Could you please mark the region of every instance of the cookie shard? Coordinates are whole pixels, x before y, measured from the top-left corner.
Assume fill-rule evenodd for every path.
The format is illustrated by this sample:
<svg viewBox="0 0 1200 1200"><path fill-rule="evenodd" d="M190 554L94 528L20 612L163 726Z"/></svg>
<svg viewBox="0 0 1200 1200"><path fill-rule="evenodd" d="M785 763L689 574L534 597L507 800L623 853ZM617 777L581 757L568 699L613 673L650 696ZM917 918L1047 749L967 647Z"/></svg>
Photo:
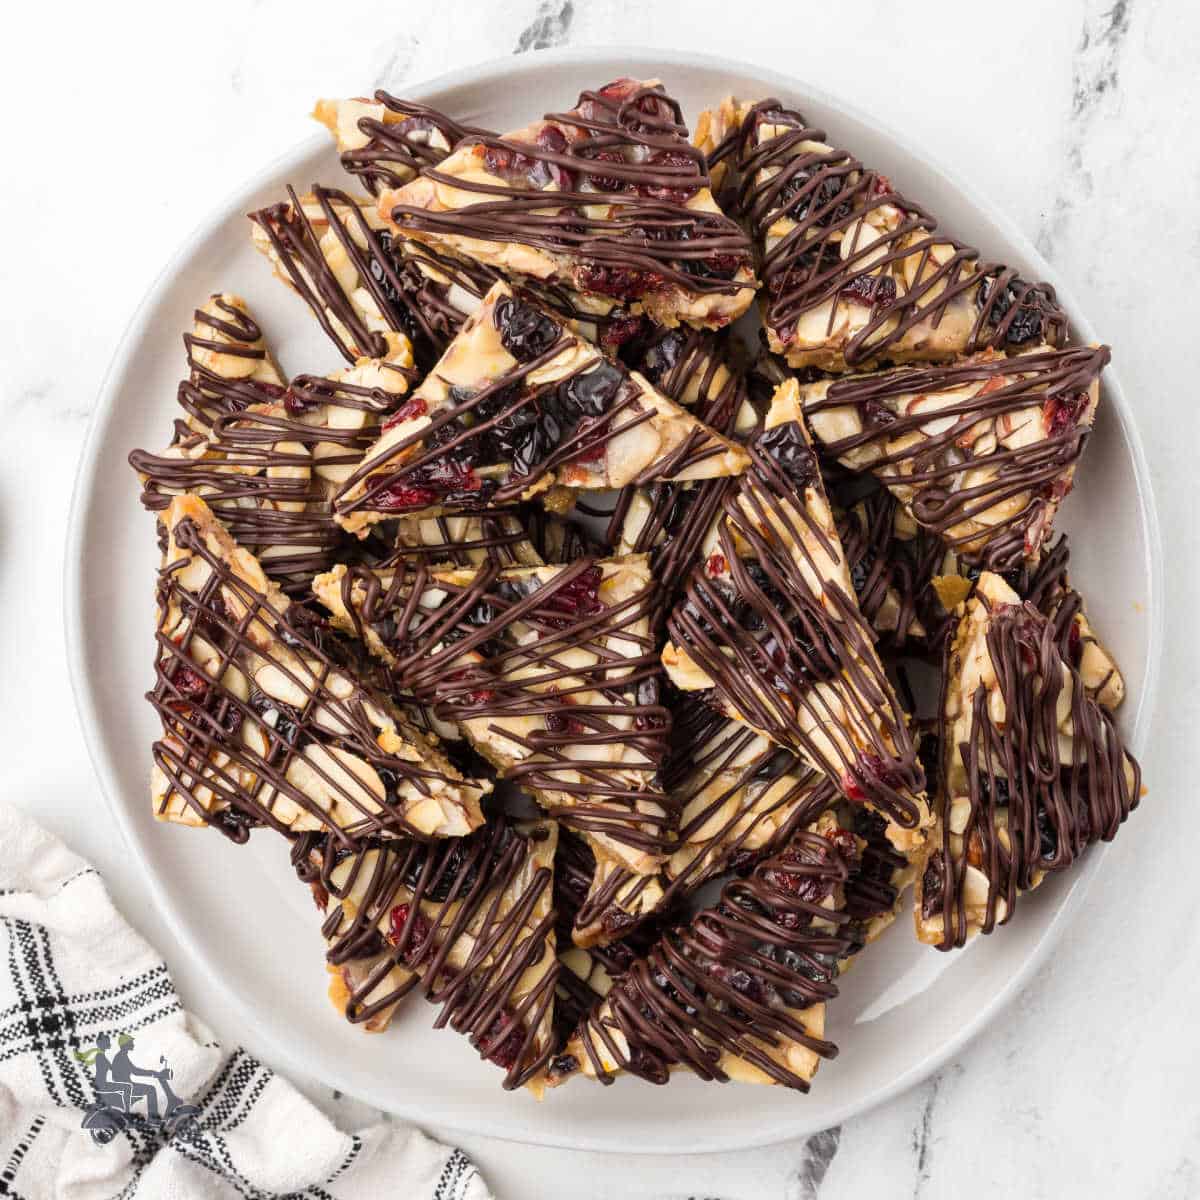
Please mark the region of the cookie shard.
<svg viewBox="0 0 1200 1200"><path fill-rule="evenodd" d="M748 308L756 287L748 238L713 200L702 152L691 146L678 106L656 81L622 79L581 95L576 107L500 137L482 137L461 143L450 156L401 188L380 195L379 213L399 235L472 259L515 280L532 279L561 286L601 313L620 303L666 327L682 323L711 328L725 327Z"/></svg>
<svg viewBox="0 0 1200 1200"><path fill-rule="evenodd" d="M438 165L465 137L490 135L487 130L460 123L432 106L394 96L383 89L376 89L373 98L321 99L316 102L312 116L333 135L343 168L356 178L369 194L377 198L381 191L399 188L414 178L424 167Z"/></svg>
<svg viewBox="0 0 1200 1200"><path fill-rule="evenodd" d="M256 555L270 577L287 590L307 592L314 575L329 568L345 551L348 538L332 518L332 496L374 438L380 422L399 406L416 378L408 338L400 338L387 360L363 360L328 377L298 376L287 386L264 393L262 401L234 407L234 397L225 397L223 411L209 410L207 435L179 422L173 443L160 453L134 450L128 460L142 481L142 504L150 511L162 515L175 495L200 495L241 546ZM236 398L237 405L250 397L243 391Z"/></svg>
<svg viewBox="0 0 1200 1200"><path fill-rule="evenodd" d="M362 358L384 358L393 351L399 335L409 339L422 366L433 361L447 339L417 297L421 280L415 277L392 247L393 236L379 219L372 202L339 189L316 186L302 197L289 187L288 198L250 213L252 245L270 262L275 275L307 304L320 326L350 365Z"/></svg>
<svg viewBox="0 0 1200 1200"><path fill-rule="evenodd" d="M985 571L961 609L953 640L947 645L942 713L938 830L929 847L917 882L915 916L919 940L944 949L958 948L977 933L989 933L1012 918L1018 897L1038 885L1049 871L1068 869L1092 842L1111 840L1142 797L1140 766L1126 750L1113 717L1084 682L1080 670L1063 656L1053 621L1021 599L999 576Z"/></svg>
<svg viewBox="0 0 1200 1200"><path fill-rule="evenodd" d="M620 554L650 553L664 609L670 608L689 570L710 540L722 496L731 484L723 479L681 483L663 482L626 486L618 495L609 519L605 540ZM762 425L746 374L734 361L733 348L726 336L681 327L660 331L635 349L632 358L641 374L670 399L689 408L697 418L740 445Z"/></svg>
<svg viewBox="0 0 1200 1200"><path fill-rule="evenodd" d="M1072 487L1075 470L1089 436L1099 399L1099 378L1111 355L1107 347L1074 347L1058 350L1044 346L1008 358L991 350L955 364L901 368L872 375L801 385L801 399L813 433L824 449L853 471L870 471L899 498L917 524L937 536L967 561L1001 572L1037 559L1050 534L1059 504Z"/></svg>
<svg viewBox="0 0 1200 1200"><path fill-rule="evenodd" d="M665 1083L673 1069L685 1068L707 1080L775 1084L806 1092L821 1060L835 1056L838 1048L824 1038L825 1004L837 995L836 976L866 940L866 921L848 912L847 900L862 865L862 842L828 810L805 827L795 830L782 850L759 863L747 877L725 884L718 903L703 910L688 923L668 929L647 953L629 965L593 1006L548 1070L552 1087L577 1074L609 1083L621 1072L655 1083Z"/></svg>
<svg viewBox="0 0 1200 1200"><path fill-rule="evenodd" d="M430 707L439 718L456 721L476 750L503 774L533 794L551 816L585 836L599 861L621 865L637 875L656 875L673 839L676 816L656 777L669 743L670 713L659 701L660 669L650 620L655 586L644 556L501 570L494 566L446 571L422 567L378 571L340 567L314 581L314 592L339 626L354 635L391 668L396 684Z"/></svg>
<svg viewBox="0 0 1200 1200"><path fill-rule="evenodd" d="M864 803L885 815L896 848L910 854L921 847L931 821L922 774L904 713L875 649L875 634L858 608L847 562L803 421L796 381L790 379L777 388L764 430L750 446L754 465L722 502L714 553L691 571L683 597L666 621L670 638L661 657L671 681L683 691L701 691L722 714L747 724L822 772L851 801Z"/></svg>
<svg viewBox="0 0 1200 1200"><path fill-rule="evenodd" d="M183 414L177 425L181 438L187 431L207 437L216 418L241 411L253 405L279 403L287 384L270 351L264 334L242 297L229 293L213 293L194 311L192 329L183 336L189 376L179 384L177 399Z"/></svg>
<svg viewBox="0 0 1200 1200"><path fill-rule="evenodd" d="M837 488L826 481L826 490L834 509L839 538L845 552L859 608L877 634L881 646L898 651L927 644L931 636L924 620L931 602L930 589L935 575L945 556L941 540L915 526L898 500L885 487L879 486L840 507Z"/></svg>
<svg viewBox="0 0 1200 1200"><path fill-rule="evenodd" d="M479 800L491 790L490 782L463 778L434 745L411 727L384 695L362 681L362 670L331 629L269 580L258 560L235 542L200 497L175 496L163 517L168 539L158 580L157 681L148 697L162 720L162 737L153 745L152 798L157 819L192 825L213 825L240 842L254 826L265 825L285 834L324 830L346 845L363 836L430 838L463 835L484 822Z"/></svg>
<svg viewBox="0 0 1200 1200"><path fill-rule="evenodd" d="M1067 320L1049 283L1030 284L1005 266L983 260L978 251L939 231L934 216L898 192L888 178L827 142L825 131L810 127L801 114L770 98L743 110L729 141L714 157L723 162L734 155L741 180L734 212L748 227L761 259L761 305L769 348L796 368L813 367L835 372L867 369L883 362L938 361L993 347L1004 352L1065 340Z"/></svg>
<svg viewBox="0 0 1200 1200"><path fill-rule="evenodd" d="M570 935L577 946L589 948L628 937L635 925L677 904L709 880L734 870L745 873L757 860L782 847L798 826L806 825L835 801L838 790L823 776L748 727L724 717L695 697L685 695L673 710L671 753L662 772L663 785L679 815L679 831L656 890L646 894L651 881L620 868L602 875L595 871L589 876L591 886L576 907Z"/></svg>
<svg viewBox="0 0 1200 1200"><path fill-rule="evenodd" d="M334 502L338 520L349 531L361 535L373 524L391 517L507 503L543 493L555 483L574 489L614 488L655 479L692 480L739 474L748 461L745 452L656 391L643 377L605 358L594 345L570 332L560 321L497 282L414 394L409 412L390 421Z"/></svg>
<svg viewBox="0 0 1200 1200"><path fill-rule="evenodd" d="M331 1000L348 1021L372 1032L383 1031L406 996L415 989L442 1009L435 1023L466 1035L482 1057L503 1069L505 1089L528 1086L540 1099L545 1067L554 1049L554 1001L560 966L555 956L553 872L558 830L552 821L515 823L501 815L468 836L428 844L404 839L374 839L349 852L327 834L304 834L293 848L293 862L301 879L309 883L323 913Z"/></svg>

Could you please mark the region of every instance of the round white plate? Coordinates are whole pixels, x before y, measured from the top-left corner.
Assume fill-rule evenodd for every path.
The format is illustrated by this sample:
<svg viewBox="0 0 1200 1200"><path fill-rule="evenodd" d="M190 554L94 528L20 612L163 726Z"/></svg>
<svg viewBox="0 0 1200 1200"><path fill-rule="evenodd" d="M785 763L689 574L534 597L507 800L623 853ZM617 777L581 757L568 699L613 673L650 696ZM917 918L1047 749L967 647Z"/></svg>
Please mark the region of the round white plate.
<svg viewBox="0 0 1200 1200"><path fill-rule="evenodd" d="M125 457L132 447L157 448L167 441L184 359L180 338L201 298L222 289L245 296L287 373L328 371L343 364L300 300L280 285L250 245L247 212L315 181L347 185L326 138L314 136L237 193L183 245L134 318L101 391L79 473L67 550L67 626L73 678L89 748L110 805L155 898L181 942L272 1046L277 1065L320 1077L336 1088L430 1125L547 1144L630 1153L715 1151L764 1144L828 1127L922 1079L977 1032L1030 976L1079 903L1103 856L1094 849L1079 868L1023 900L1015 924L951 957L917 945L907 914L854 966L830 1010L830 1032L842 1054L821 1068L811 1095L736 1085L721 1089L678 1075L665 1092L628 1078L607 1089L577 1081L538 1104L526 1093L505 1094L494 1067L480 1062L463 1037L429 1028L434 1010L414 996L386 1035L371 1037L345 1023L328 1003L318 916L306 890L289 875L287 845L263 830L241 849L215 834L156 824L148 800L149 747L158 729L143 694L152 679L154 532ZM1034 277L1059 285L1077 337L1090 342L1096 335L1046 263L1004 218L894 133L843 105L772 73L713 59L645 51L568 51L504 59L404 91L457 117L503 130L571 104L579 91L623 75L662 78L689 118L729 93L754 100L770 93L795 104L816 124L931 208L947 229ZM1121 718L1136 750L1144 741L1161 641L1161 561L1148 474L1129 405L1110 370L1093 439L1061 521L1076 547L1072 575L1089 600L1091 617L1125 670L1129 694Z"/></svg>

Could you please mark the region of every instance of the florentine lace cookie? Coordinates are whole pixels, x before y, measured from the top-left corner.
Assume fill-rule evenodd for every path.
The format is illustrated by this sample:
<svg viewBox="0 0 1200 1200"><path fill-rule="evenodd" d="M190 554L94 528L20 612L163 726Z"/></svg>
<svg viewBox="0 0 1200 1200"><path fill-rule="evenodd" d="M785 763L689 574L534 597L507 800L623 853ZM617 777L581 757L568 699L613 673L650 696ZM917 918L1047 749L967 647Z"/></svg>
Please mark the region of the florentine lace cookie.
<svg viewBox="0 0 1200 1200"><path fill-rule="evenodd" d="M656 82L623 79L581 95L576 107L504 136L467 139L448 158L399 189L382 193L378 211L402 235L465 256L520 280L526 278L557 283L602 306L622 304L664 326L686 323L715 329L729 324L748 308L756 287L747 236L721 212L710 192L702 153L690 145L678 106Z"/></svg>
<svg viewBox="0 0 1200 1200"><path fill-rule="evenodd" d="M623 1071L657 1084L666 1083L671 1070L683 1066L707 1080L776 1084L806 1091L821 1059L834 1057L838 1049L824 1038L825 1003L837 995L836 978L844 962L865 943L865 924L847 912L847 894L862 863L861 841L828 811L794 834L782 850L758 864L747 878L727 882L716 905L702 911L687 924L669 929L644 957L637 959L612 985L548 1068L552 1087L579 1073L609 1083Z"/></svg>
<svg viewBox="0 0 1200 1200"><path fill-rule="evenodd" d="M575 489L612 488L654 479L703 479L740 473L748 461L745 452L657 392L643 377L612 362L543 311L497 283L405 407L391 419L336 501L336 515L345 529L359 534L387 517L510 502L545 491L555 483Z"/></svg>
<svg viewBox="0 0 1200 1200"><path fill-rule="evenodd" d="M635 922L668 909L709 880L735 869L743 873L759 858L781 847L798 825L807 824L836 799L837 791L824 777L746 726L729 720L690 695L672 704L671 753L662 772L663 787L680 813L675 849L663 865L661 881L636 876L619 866L600 875L593 869L588 895L577 903L572 936L578 946L588 947L626 937ZM648 895L643 894L655 881L660 885Z"/></svg>
<svg viewBox="0 0 1200 1200"><path fill-rule="evenodd" d="M1081 594L1071 585L1068 573L1070 550L1067 534L1061 534L1053 544L1043 546L1040 557L1036 564L1024 563L1000 576L1023 600L1031 604L1053 624L1053 636L1060 655L1067 664L1078 671L1086 689L1104 708L1114 712L1124 699L1125 683L1119 667L1090 624ZM970 599L983 573L978 567L962 562L953 551L946 550L930 588L936 599L939 613L929 624L958 626L958 607Z"/></svg>
<svg viewBox="0 0 1200 1200"><path fill-rule="evenodd" d="M971 598L963 606L945 666L941 739L940 822L918 882L915 914L919 939L948 950L1011 919L1018 896L1038 885L1049 871L1068 869L1092 842L1111 840L1141 798L1141 769L1125 749L1112 714L1090 693L1079 671L1063 658L1055 625L993 573L983 573Z"/></svg>
<svg viewBox="0 0 1200 1200"><path fill-rule="evenodd" d="M1007 267L981 260L977 251L939 232L933 216L897 192L888 178L827 143L824 131L809 127L802 116L771 98L739 111L725 143L710 155L710 170L729 160L741 177L732 211L746 224L760 256L761 305L770 351L785 356L790 365L838 371L867 368L880 362L943 360L991 347L1008 350L1065 340L1066 319L1049 284L1028 284Z"/></svg>
<svg viewBox="0 0 1200 1200"><path fill-rule="evenodd" d="M364 357L385 358L394 351L398 335L410 340L419 362L431 363L445 341L430 325L412 295L412 284L391 249L392 234L382 226L372 203L340 190L316 186L301 198L289 187L288 199L250 213L252 245L269 260L277 277L303 299L340 353L351 364Z"/></svg>
<svg viewBox="0 0 1200 1200"><path fill-rule="evenodd" d="M917 526L898 499L883 486L875 486L845 507L840 507L827 481L827 490L833 507L839 538L846 554L851 580L860 609L879 637L880 645L892 650L921 649L930 635L922 618L935 599L931 586L938 569L944 565L945 552L941 540Z"/></svg>
<svg viewBox="0 0 1200 1200"><path fill-rule="evenodd" d="M649 553L660 588L660 602L664 613L671 606L686 576L703 551L705 539L711 537L723 494L733 485L726 480L707 480L690 483L665 482L627 486L619 493L607 524L606 539L618 554ZM723 435L741 443L761 426L762 417L754 403L746 375L734 362L732 345L722 336L694 330L679 328L660 332L636 352L636 367L665 397L688 406L697 418Z"/></svg>
<svg viewBox="0 0 1200 1200"><path fill-rule="evenodd" d="M397 685L431 707L439 718L456 720L476 749L507 777L530 791L553 817L584 835L600 862L614 862L639 875L655 875L671 844L676 820L655 778L666 751L671 718L658 699L660 672L650 618L654 584L644 557L601 561L583 558L569 565L503 570L491 563L474 570L437 571L422 567L384 571L339 567L315 580L314 591L339 626L355 635L392 668Z"/></svg>
<svg viewBox="0 0 1200 1200"><path fill-rule="evenodd" d="M852 801L865 803L889 819L889 834L897 848L909 854L920 848L932 819L906 716L875 650L875 634L858 608L848 566L802 418L796 381L790 380L778 388L764 430L750 446L754 465L722 502L714 550L689 576L684 595L666 622L670 638L661 657L671 681L683 691L700 691L722 714L751 726L822 772Z"/></svg>
<svg viewBox="0 0 1200 1200"><path fill-rule="evenodd" d="M330 567L346 538L332 516L332 497L375 437L380 421L397 408L415 380L408 340L402 337L387 360L364 360L329 377L300 376L280 392L277 402L252 404L238 411L213 416L208 436L192 432L180 423L175 443L159 454L134 450L128 459L143 481L142 503L150 512L163 513L173 496L189 493L201 496L239 544L257 555L268 574L286 587L308 589L313 575Z"/></svg>
<svg viewBox="0 0 1200 1200"><path fill-rule="evenodd" d="M360 177L371 194L378 195L378 183L391 188L401 187L421 167L435 167L465 135L494 136L488 131L460 125L435 109L377 91L375 106L363 100L319 101L314 115L336 135L344 168ZM368 218L374 234L363 233L376 244L376 257L392 258L390 280L404 292L400 300L422 326L428 345L439 355L501 274L499 270L453 252L394 235L392 230L376 228L383 223L375 212ZM540 304L561 317L576 332L612 353L643 329L646 320L606 297L586 297L554 280L538 281L526 278L523 283ZM340 271L324 272L321 291L338 292ZM337 242L322 237L321 245L333 260L339 256ZM324 190L316 186L312 197L319 198ZM331 222L340 219L336 211L330 213Z"/></svg>
<svg viewBox="0 0 1200 1200"><path fill-rule="evenodd" d="M417 985L428 1000L443 1007L435 1023L467 1035L482 1057L505 1070L504 1088L528 1086L540 1099L545 1065L552 1054L555 988L561 969L555 956L553 871L558 828L550 821L515 824L501 814L471 835L427 845L407 840L374 840L358 850L342 848L328 835L307 835L297 840L292 858L302 878L309 882L323 913L331 1000L349 1021L375 1033L386 1028L400 1002Z"/></svg>
<svg viewBox="0 0 1200 1200"><path fill-rule="evenodd" d="M407 724L385 696L363 683L352 659L330 628L272 584L253 555L237 545L200 498L188 495L174 498L163 518L169 536L158 581L157 682L148 698L162 719L163 732L153 749L152 795L157 818L192 825L213 824L239 842L258 824L286 833L327 830L343 845L366 835L440 837L464 834L484 822L479 800L492 789L489 781L463 778L434 745Z"/></svg>
<svg viewBox="0 0 1200 1200"><path fill-rule="evenodd" d="M329 130L335 139L343 168L358 179L370 194L377 197L381 191L402 187L427 166L435 166L446 158L460 141L469 136L490 136L490 131L459 123L438 110L414 101L398 98L379 88L372 99L317 100L312 116Z"/></svg>
<svg viewBox="0 0 1200 1200"><path fill-rule="evenodd" d="M1060 349L1041 348L1008 358L990 351L953 365L898 369L877 374L801 385L801 398L814 435L828 452L852 470L873 472L906 506L914 519L964 557L989 569L1004 570L1037 559L1063 497L1068 493L1099 402L1099 377L1110 356L1107 346Z"/></svg>
<svg viewBox="0 0 1200 1200"><path fill-rule="evenodd" d="M287 384L267 346L263 332L251 315L244 300L230 293L214 293L193 313L193 328L183 336L189 373L178 389L177 400L184 413L182 421L191 432L207 435L217 416L239 412L252 405L277 403L281 398Z"/></svg>

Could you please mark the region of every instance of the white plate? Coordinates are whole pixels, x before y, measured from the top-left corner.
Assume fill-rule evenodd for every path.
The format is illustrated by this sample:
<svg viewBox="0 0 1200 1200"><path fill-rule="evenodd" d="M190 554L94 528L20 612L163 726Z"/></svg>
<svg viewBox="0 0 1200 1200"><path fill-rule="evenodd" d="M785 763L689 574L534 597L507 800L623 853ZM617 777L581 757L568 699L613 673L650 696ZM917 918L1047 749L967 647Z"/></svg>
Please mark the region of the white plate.
<svg viewBox="0 0 1200 1200"><path fill-rule="evenodd" d="M262 831L240 850L214 834L159 825L152 819L146 785L156 720L142 696L152 677L152 577L156 561L151 517L141 511L126 454L135 446L156 448L167 438L184 361L180 337L200 299L219 289L245 295L288 373L330 371L342 363L301 302L280 285L250 246L246 212L282 197L285 184L346 183L327 140L317 136L280 160L235 195L184 245L136 314L101 391L79 473L67 549L67 624L72 673L89 748L109 803L154 896L182 944L272 1046L276 1061L384 1108L440 1127L553 1145L634 1153L715 1151L769 1143L831 1126L918 1081L961 1047L1029 977L1076 909L1103 856L1094 849L1080 868L1023 900L1015 924L951 957L917 946L906 916L855 966L829 1016L841 1055L823 1066L808 1098L780 1089L731 1086L722 1090L681 1075L664 1092L628 1078L607 1089L577 1081L538 1105L526 1094L504 1094L495 1068L480 1062L462 1037L428 1028L434 1011L414 996L389 1033L373 1038L342 1022L328 1003L317 915L305 890L290 875L285 844ZM579 90L622 75L662 77L689 117L724 95L781 97L931 208L948 230L1059 289L1080 340L1097 336L1047 264L1007 221L895 134L838 102L770 72L693 55L575 50L501 60L404 90L467 121L505 130L571 104ZM1088 597L1093 621L1122 664L1130 691L1121 719L1137 750L1145 739L1161 641L1161 557L1147 470L1129 406L1110 370L1094 435L1061 521L1075 546L1074 578Z"/></svg>

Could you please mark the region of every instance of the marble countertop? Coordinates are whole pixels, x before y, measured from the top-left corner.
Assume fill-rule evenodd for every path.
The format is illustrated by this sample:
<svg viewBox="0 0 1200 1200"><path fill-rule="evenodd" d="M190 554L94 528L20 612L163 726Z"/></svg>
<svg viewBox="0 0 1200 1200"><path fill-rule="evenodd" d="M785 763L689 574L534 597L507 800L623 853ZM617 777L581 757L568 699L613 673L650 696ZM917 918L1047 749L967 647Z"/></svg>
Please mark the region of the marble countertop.
<svg viewBox="0 0 1200 1200"><path fill-rule="evenodd" d="M361 2L344 25L336 8L309 0L220 0L202 7L116 1L109 5L23 5L6 19L0 86L10 149L22 158L0 192L0 329L0 545L0 718L8 750L0 794L28 807L103 870L125 911L173 964L186 1002L225 1036L255 1043L180 958L153 907L118 867L121 855L92 776L71 703L61 615L62 548L75 466L102 373L135 306L182 237L261 163L312 133L306 114L315 95L362 94L500 55L551 46L620 43L725 53L794 74L904 129L1010 214L1066 279L1107 340L1137 413L1155 481L1168 561L1168 637L1156 726L1144 761L1151 794L1055 955L1019 999L950 1065L907 1095L824 1134L767 1150L710 1157L610 1159L473 1139L465 1142L502 1199L713 1194L733 1200L908 1196L1185 1198L1200 1194L1200 1028L1194 1018L1200 944L1191 913L1200 820L1192 789L1200 773L1197 637L1186 616L1198 591L1193 449L1200 440L1193 355L1200 245L1197 231L1200 7L1161 0L1010 0L1002 7L933 0L916 7L875 0L824 6L762 1L735 9L709 1L512 0L508 3ZM308 1092L347 1123L374 1116L308 1080Z"/></svg>

